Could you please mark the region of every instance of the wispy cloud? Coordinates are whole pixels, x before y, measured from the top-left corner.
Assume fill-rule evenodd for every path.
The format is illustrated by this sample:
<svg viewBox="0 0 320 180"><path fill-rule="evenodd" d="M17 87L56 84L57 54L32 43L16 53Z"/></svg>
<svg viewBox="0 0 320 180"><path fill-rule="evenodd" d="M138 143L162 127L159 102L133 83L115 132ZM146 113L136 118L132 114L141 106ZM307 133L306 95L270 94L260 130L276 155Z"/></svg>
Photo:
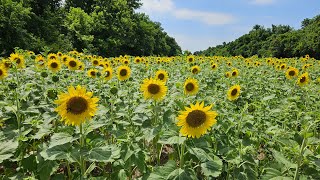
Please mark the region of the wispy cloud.
<svg viewBox="0 0 320 180"><path fill-rule="evenodd" d="M159 13L163 15L165 14L173 16L178 19L187 20L198 21L204 23L208 25L218 25L229 24L235 21L235 17L230 14L224 13L212 12L208 12L189 9L183 8L183 9L175 7L175 6L172 0L142 0L143 5L139 11L144 12L150 15L159 14Z"/></svg>
<svg viewBox="0 0 320 180"><path fill-rule="evenodd" d="M260 5L267 5L272 4L276 2L275 0L254 0L250 2L251 4Z"/></svg>

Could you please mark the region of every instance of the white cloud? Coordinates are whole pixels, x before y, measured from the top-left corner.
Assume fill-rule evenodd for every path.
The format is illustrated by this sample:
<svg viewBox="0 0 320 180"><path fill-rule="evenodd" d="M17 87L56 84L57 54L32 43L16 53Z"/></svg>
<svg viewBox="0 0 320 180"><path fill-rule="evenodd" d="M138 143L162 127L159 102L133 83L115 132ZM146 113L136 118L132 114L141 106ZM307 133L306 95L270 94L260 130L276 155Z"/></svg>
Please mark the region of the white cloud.
<svg viewBox="0 0 320 180"><path fill-rule="evenodd" d="M231 15L222 13L208 12L197 11L188 9L178 9L173 13L175 17L179 19L192 20L200 21L206 24L211 25L217 25L228 24L234 21L234 17Z"/></svg>
<svg viewBox="0 0 320 180"><path fill-rule="evenodd" d="M143 12L150 13L163 13L172 11L174 8L174 2L173 4L172 0L142 0L143 5L140 10Z"/></svg>
<svg viewBox="0 0 320 180"><path fill-rule="evenodd" d="M174 6L173 0L142 0L143 5L139 11L144 12L151 16L158 14L165 15L170 15L178 19L198 21L204 23L208 25L218 25L229 24L235 20L235 19L232 15L223 13L211 12L200 11L189 9L181 9Z"/></svg>
<svg viewBox="0 0 320 180"><path fill-rule="evenodd" d="M254 0L250 2L253 4L260 5L267 5L275 3L275 0Z"/></svg>

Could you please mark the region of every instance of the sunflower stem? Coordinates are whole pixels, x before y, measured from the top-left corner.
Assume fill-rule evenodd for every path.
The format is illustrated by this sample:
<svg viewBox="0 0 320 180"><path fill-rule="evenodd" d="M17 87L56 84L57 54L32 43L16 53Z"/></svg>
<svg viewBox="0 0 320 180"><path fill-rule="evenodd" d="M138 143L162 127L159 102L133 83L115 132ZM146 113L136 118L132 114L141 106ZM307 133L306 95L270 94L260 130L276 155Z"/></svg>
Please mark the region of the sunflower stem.
<svg viewBox="0 0 320 180"><path fill-rule="evenodd" d="M80 163L81 177L80 179L82 180L84 178L85 168L85 161L83 155L83 150L82 152L84 145L84 139L83 130L83 126L81 122L80 127Z"/></svg>
<svg viewBox="0 0 320 180"><path fill-rule="evenodd" d="M184 155L185 145L185 141L181 144L180 159L180 168L183 169L184 163Z"/></svg>

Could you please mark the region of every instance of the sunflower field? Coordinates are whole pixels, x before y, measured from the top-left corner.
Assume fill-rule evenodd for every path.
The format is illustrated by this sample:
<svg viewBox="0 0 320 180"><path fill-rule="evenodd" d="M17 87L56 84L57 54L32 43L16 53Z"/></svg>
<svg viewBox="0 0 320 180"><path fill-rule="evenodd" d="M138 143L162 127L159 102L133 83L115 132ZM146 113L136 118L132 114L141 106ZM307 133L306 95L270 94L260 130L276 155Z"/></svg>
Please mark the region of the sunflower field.
<svg viewBox="0 0 320 180"><path fill-rule="evenodd" d="M164 179L250 179L320 179L320 62L308 56L286 59L249 57L245 58L240 56L230 57L211 56L139 57L127 56L113 57L104 57L81 53L76 51L36 54L31 51L17 50L8 57L2 57L0 67L0 173L1 179L147 179L155 180Z"/></svg>

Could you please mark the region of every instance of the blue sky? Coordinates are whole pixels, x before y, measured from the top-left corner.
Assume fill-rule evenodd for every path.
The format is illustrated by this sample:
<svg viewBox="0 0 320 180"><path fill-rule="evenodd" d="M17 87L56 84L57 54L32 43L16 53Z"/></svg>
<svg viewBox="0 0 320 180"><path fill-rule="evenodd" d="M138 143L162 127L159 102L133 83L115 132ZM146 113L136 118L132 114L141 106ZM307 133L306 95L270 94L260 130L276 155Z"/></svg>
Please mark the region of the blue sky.
<svg viewBox="0 0 320 180"><path fill-rule="evenodd" d="M205 49L212 46L232 41L244 34L249 32L256 23L265 27L271 27L272 24L278 25L280 24L293 26L296 29L300 29L301 21L306 18L312 18L320 13L320 0L141 0L143 6L137 11L146 13L154 21L160 22L165 31L171 36L174 37L183 50L189 50L192 52Z"/></svg>

